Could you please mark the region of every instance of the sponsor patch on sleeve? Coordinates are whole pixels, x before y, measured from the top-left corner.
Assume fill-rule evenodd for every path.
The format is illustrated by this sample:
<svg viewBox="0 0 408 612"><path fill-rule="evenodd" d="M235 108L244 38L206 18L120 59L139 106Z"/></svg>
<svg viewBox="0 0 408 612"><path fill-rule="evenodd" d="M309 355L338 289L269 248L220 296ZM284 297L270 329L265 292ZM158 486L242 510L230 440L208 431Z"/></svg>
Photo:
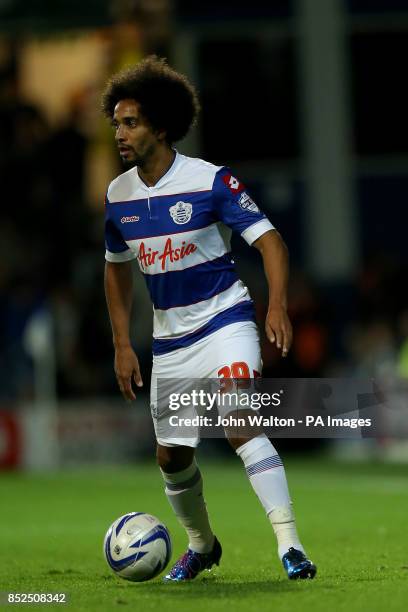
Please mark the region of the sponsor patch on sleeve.
<svg viewBox="0 0 408 612"><path fill-rule="evenodd" d="M259 213L260 211L259 209L247 192L243 191L240 196L238 203L242 210L243 210L255 213Z"/></svg>
<svg viewBox="0 0 408 612"><path fill-rule="evenodd" d="M233 194L237 194L244 190L246 188L245 187L237 178L230 174L228 174L224 176L223 175L222 179L224 183L229 189Z"/></svg>

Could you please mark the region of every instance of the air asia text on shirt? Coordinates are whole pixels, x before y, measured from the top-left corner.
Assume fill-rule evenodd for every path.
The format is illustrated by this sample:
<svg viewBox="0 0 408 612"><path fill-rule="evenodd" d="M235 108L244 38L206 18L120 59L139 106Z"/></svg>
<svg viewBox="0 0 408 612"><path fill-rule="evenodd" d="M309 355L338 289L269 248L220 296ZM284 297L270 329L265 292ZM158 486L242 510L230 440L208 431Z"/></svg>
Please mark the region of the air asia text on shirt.
<svg viewBox="0 0 408 612"><path fill-rule="evenodd" d="M157 256L161 263L161 270L165 270L167 257L171 263L172 262L177 261L189 255L197 250L196 244L192 243L187 244L183 240L181 247L173 248L172 243L172 239L169 237L166 241L163 251L160 255L158 250L151 251L153 250L149 247L146 252L145 242L141 242L138 255L138 259L142 268L144 269L154 264Z"/></svg>

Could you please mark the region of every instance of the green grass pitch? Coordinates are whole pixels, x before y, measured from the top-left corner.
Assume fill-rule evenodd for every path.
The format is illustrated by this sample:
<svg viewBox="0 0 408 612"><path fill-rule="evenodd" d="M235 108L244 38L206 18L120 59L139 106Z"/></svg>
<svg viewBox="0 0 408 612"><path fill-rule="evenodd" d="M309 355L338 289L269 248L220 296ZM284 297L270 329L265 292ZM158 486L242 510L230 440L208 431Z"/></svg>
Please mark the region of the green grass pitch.
<svg viewBox="0 0 408 612"><path fill-rule="evenodd" d="M130 583L114 577L101 555L103 536L110 523L120 515L133 510L150 512L160 517L170 530L174 543L173 560L186 548L186 539L165 498L161 478L156 467L150 463L136 464L132 467L66 471L52 475L0 474L0 590L19 592L68 592L70 600L67 605L36 605L35 609L68 609L76 611L146 610L211 611L231 610L235 612L288 611L387 611L408 609L408 468L404 466L364 465L337 465L323 458L314 460L292 460L285 463L301 536L309 555L319 567L315 581L287 581L278 560L272 530L238 460L199 461L204 477L206 497L214 530L223 545L224 553L220 567L188 584L163 584L160 577L148 583Z"/></svg>

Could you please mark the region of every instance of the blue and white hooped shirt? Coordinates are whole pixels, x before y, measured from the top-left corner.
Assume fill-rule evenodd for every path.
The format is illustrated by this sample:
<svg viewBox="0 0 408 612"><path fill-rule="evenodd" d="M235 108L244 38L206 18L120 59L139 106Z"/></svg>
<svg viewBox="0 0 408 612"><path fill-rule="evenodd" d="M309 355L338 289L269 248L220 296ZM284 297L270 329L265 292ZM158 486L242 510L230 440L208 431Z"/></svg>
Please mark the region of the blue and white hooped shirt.
<svg viewBox="0 0 408 612"><path fill-rule="evenodd" d="M157 356L190 345L225 325L239 321L254 320L254 309L248 290L236 274L230 246L231 230L238 232L250 244L273 227L248 194L240 181L232 175L228 168L216 166L200 159L187 157L176 152L176 157L171 167L155 186L149 187L141 180L135 167L113 180L107 192L105 233L106 243L106 260L110 262L124 262L136 258L143 274L152 300L154 310L153 351Z"/></svg>

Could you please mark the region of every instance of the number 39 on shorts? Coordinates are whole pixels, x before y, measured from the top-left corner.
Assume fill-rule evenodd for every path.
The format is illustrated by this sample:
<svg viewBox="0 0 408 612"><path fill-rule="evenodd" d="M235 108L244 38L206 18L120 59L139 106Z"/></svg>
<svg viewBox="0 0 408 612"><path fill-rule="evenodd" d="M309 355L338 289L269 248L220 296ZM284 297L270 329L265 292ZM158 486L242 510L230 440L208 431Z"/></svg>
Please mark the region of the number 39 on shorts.
<svg viewBox="0 0 408 612"><path fill-rule="evenodd" d="M243 385L242 380L245 379L256 378L260 376L259 372L255 370L250 371L250 369L247 363L242 361L238 361L233 363L230 365L225 365L221 367L218 371L218 377L222 379L226 379L222 386L224 390L229 389L233 386L234 380L239 381L236 386L242 387L250 386L244 383Z"/></svg>

